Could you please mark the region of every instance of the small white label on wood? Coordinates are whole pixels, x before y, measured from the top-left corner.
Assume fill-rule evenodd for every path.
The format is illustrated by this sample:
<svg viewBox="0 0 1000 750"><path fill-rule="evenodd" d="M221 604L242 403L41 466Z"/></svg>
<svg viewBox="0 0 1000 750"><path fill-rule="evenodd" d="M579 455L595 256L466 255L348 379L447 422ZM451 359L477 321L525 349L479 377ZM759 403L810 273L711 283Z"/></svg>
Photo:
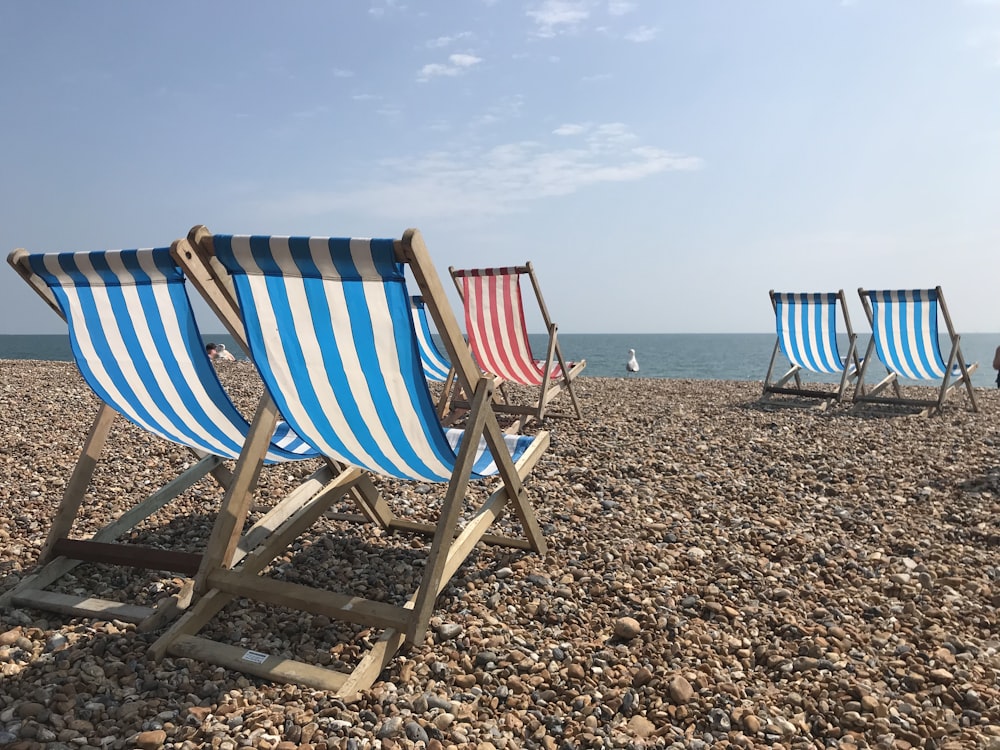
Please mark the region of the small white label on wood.
<svg viewBox="0 0 1000 750"><path fill-rule="evenodd" d="M268 657L268 654L251 650L247 650L241 658L246 661L258 664L263 664Z"/></svg>

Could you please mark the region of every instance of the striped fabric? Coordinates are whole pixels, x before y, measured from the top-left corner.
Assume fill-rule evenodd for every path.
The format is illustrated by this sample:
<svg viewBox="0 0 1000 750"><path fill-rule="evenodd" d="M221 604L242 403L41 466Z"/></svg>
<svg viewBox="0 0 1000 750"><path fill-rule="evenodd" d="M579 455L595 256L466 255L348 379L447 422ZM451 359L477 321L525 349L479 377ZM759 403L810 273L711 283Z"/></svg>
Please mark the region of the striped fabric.
<svg viewBox="0 0 1000 750"><path fill-rule="evenodd" d="M837 323L839 294L835 293L777 293L773 294L775 305L777 334L782 352L792 364L817 373L843 373L846 363L839 353L836 327Z"/></svg>
<svg viewBox="0 0 1000 750"><path fill-rule="evenodd" d="M948 372L948 367L941 354L938 333L938 300L937 289L926 290L865 291L872 308L872 328L878 357L890 371L902 377L918 380L942 379ZM951 374L958 374L960 368L956 364Z"/></svg>
<svg viewBox="0 0 1000 750"><path fill-rule="evenodd" d="M205 351L188 298L182 274L171 259L169 248L30 255L31 269L51 288L67 321L73 353L84 379L101 399L138 426L164 438L196 450L231 459L238 458L250 427L224 390ZM282 462L316 455L284 422L276 432L266 459L268 463Z"/></svg>
<svg viewBox="0 0 1000 750"><path fill-rule="evenodd" d="M302 437L325 456L387 476L444 483L452 478L462 431L446 432L440 426L422 367L402 266L395 261L393 240L214 235L213 242L217 256L233 277L253 359L280 411ZM473 476L486 476L496 473L495 462L481 439ZM515 461L531 443L533 437L511 436L507 444Z"/></svg>
<svg viewBox="0 0 1000 750"><path fill-rule="evenodd" d="M534 358L530 348L521 294L519 269L515 267L453 271L454 275L462 278L467 335L476 360L482 370L518 384L537 386L542 384L545 372L545 363ZM550 374L552 379L562 376L560 365L555 364Z"/></svg>
<svg viewBox="0 0 1000 750"><path fill-rule="evenodd" d="M445 357L441 354L434 341L430 330L426 312L426 307L422 297L418 296L410 297L412 315L425 377L434 382L446 382L450 369L450 365Z"/></svg>

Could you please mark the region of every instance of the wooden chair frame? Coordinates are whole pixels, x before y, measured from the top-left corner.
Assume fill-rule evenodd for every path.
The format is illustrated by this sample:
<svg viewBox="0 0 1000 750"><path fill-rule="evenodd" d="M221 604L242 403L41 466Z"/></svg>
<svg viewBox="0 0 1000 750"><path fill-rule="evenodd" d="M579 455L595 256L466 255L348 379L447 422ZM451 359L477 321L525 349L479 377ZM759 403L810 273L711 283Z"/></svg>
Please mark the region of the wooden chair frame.
<svg viewBox="0 0 1000 750"><path fill-rule="evenodd" d="M351 493L362 514L347 518L372 522L386 530L412 532L431 537L428 559L415 592L402 606L266 578L260 572L319 517L322 509L316 508L289 518L234 569L230 552L251 502L243 488L260 466L261 439L278 416L273 398L262 399L247 446L236 465L227 503L231 513L216 526L195 585L205 593L149 650L156 660L170 655L203 660L275 681L292 682L332 691L347 699L368 688L403 645L422 642L436 598L479 542L544 553L546 544L522 483L549 446L548 432L540 432L518 462L512 462L491 404L493 393L493 378L481 374L471 358L419 231L410 229L395 244L396 260L409 266L455 370L458 387L473 395L466 423L467 437L462 441L454 474L448 484L440 517L436 524L409 521L395 516L367 473L353 466L340 473L328 497L332 501ZM237 596L383 630L382 635L350 673L291 659L240 648L196 635ZM483 437L497 462L501 484L460 527L478 435ZM195 280L217 272L212 236L205 227L196 227L176 246L186 272ZM524 532L524 538L487 533L510 505ZM223 305L210 297L231 286L214 282L203 289L213 307Z"/></svg>

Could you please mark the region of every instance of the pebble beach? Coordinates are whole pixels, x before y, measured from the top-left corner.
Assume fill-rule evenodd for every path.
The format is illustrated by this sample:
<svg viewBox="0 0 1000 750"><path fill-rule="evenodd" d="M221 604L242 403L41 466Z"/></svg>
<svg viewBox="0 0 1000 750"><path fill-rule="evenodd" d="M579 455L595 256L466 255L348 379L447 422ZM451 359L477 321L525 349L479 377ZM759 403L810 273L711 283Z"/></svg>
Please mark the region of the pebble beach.
<svg viewBox="0 0 1000 750"><path fill-rule="evenodd" d="M267 682L189 659L151 660L146 651L158 636L127 623L81 619L27 608L0 609L0 747L86 750L136 748L319 750L334 748L545 748L869 748L1000 749L1000 439L998 391L977 388L980 412L972 413L964 393L954 393L942 415L929 418L894 412L759 407L760 383L584 377L576 381L584 419L547 419L552 444L525 484L549 546L545 555L479 546L441 594L425 640L396 656L370 690L348 702L312 689ZM99 403L70 363L0 360L0 595L30 573ZM403 601L413 587L424 549L409 538L325 517L267 571L275 577ZM328 665L348 664L379 635L314 616L238 602L202 632L230 642ZM73 536L86 537L190 463L190 453L117 420ZM222 491L206 479L134 531L135 542L198 552L207 538ZM165 597L183 583L167 574L84 565L59 583L63 590L140 603ZM382 480L380 484L397 514L432 521L438 489ZM260 513L318 466L305 462L264 469L254 511ZM261 387L250 364L220 363L220 376L245 414L251 415Z"/></svg>

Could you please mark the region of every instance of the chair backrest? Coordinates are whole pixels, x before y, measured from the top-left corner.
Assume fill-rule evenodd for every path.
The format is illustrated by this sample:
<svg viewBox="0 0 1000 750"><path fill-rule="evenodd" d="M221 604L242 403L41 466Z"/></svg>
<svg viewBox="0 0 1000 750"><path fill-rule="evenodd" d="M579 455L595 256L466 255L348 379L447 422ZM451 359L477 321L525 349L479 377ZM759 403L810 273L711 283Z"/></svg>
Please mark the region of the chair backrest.
<svg viewBox="0 0 1000 750"><path fill-rule="evenodd" d="M29 270L49 288L68 324L73 355L85 381L104 402L143 429L192 449L232 459L238 458L250 426L225 391L205 351L181 273L171 258L169 248L155 248L50 254L23 254L20 261L22 275ZM274 437L265 461L271 463L315 456L315 452L282 422Z"/></svg>
<svg viewBox="0 0 1000 750"><path fill-rule="evenodd" d="M436 382L443 382L447 380L450 369L450 365L446 358L440 352L433 339L426 313L426 307L422 297L417 295L410 297L412 315L425 377L429 380Z"/></svg>
<svg viewBox="0 0 1000 750"><path fill-rule="evenodd" d="M938 301L940 292L936 289L918 290L863 290L863 297L868 303L873 335L879 360L891 371L902 377L917 380L941 379L949 372L941 353L938 335Z"/></svg>
<svg viewBox="0 0 1000 750"><path fill-rule="evenodd" d="M442 430L422 367L402 264L397 261L393 239L364 239L212 235L213 250L233 280L252 358L280 412L300 435L325 456L387 476L444 483L453 477L462 430ZM497 471L485 441L481 439L474 462L473 476L487 476ZM533 439L513 435L507 444L516 461Z"/></svg>
<svg viewBox="0 0 1000 750"><path fill-rule="evenodd" d="M521 275L527 273L527 267L501 267L484 269L452 269L452 277L460 279L466 326L469 343L478 364L482 370L516 383L535 386L542 384L545 372L544 363L539 363L532 355L524 312L520 281ZM555 378L560 374L558 370L552 374Z"/></svg>
<svg viewBox="0 0 1000 750"><path fill-rule="evenodd" d="M839 352L837 333L838 303L841 299L841 293L791 293L771 292L775 313L777 337L782 352L792 364L814 372L828 374L843 372L846 365Z"/></svg>

